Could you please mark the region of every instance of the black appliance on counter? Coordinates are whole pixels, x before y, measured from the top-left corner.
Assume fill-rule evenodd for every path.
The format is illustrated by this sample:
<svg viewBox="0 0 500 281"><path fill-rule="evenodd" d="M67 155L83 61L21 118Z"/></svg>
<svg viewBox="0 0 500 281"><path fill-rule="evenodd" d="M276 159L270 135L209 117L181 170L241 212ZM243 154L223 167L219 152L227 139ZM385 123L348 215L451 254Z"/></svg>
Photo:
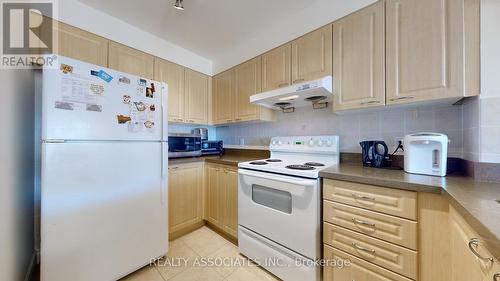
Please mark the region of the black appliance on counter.
<svg viewBox="0 0 500 281"><path fill-rule="evenodd" d="M170 158L193 157L202 156L202 144L201 135L197 134L175 133L170 133L168 137L168 142L169 148L168 157Z"/></svg>
<svg viewBox="0 0 500 281"><path fill-rule="evenodd" d="M202 143L202 155L221 155L224 153L223 142L222 140L214 141L203 140Z"/></svg>
<svg viewBox="0 0 500 281"><path fill-rule="evenodd" d="M362 149L362 155L363 165L369 167L376 167L378 168L383 167L387 167L391 165L389 157L388 147L384 141L373 140L361 141L360 145Z"/></svg>

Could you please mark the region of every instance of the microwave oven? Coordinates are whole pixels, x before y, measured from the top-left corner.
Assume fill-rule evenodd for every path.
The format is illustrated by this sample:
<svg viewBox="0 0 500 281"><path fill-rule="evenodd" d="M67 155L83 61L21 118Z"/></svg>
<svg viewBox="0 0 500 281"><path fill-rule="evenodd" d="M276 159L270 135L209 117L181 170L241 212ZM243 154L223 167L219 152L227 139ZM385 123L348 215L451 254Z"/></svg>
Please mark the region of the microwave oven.
<svg viewBox="0 0 500 281"><path fill-rule="evenodd" d="M201 135L197 134L175 133L170 133L168 137L168 143L169 147L168 156L170 158L193 157L202 156L202 146Z"/></svg>

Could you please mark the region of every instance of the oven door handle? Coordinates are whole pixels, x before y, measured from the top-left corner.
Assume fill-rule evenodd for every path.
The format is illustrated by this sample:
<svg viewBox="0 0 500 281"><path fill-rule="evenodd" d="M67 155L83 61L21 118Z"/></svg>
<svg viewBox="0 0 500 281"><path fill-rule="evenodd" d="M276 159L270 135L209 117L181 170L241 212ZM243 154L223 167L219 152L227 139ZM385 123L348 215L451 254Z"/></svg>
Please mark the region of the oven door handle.
<svg viewBox="0 0 500 281"><path fill-rule="evenodd" d="M316 184L317 180L311 179L305 179L290 177L291 176L272 175L265 173L256 172L248 170L243 169L239 169L238 172L240 175L244 175L254 177L266 179L281 182L286 183L303 186L313 186Z"/></svg>

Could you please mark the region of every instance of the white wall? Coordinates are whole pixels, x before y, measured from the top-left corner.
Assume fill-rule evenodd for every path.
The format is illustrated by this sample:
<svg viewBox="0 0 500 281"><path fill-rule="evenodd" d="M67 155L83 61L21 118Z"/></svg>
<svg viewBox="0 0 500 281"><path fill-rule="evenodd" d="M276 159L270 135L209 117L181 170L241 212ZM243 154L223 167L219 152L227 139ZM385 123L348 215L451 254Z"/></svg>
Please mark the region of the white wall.
<svg viewBox="0 0 500 281"><path fill-rule="evenodd" d="M59 19L64 22L123 44L165 59L190 68L208 75L212 75L212 63L211 61L185 49L144 31L123 21L84 4L76 0L65 0L58 1L59 9Z"/></svg>
<svg viewBox="0 0 500 281"><path fill-rule="evenodd" d="M481 95L479 101L479 131L478 140L480 149L479 154L479 162L500 163L500 60L500 38L498 29L500 26L500 1L496 0L481 0L481 9Z"/></svg>
<svg viewBox="0 0 500 281"><path fill-rule="evenodd" d="M235 125L217 128L217 138L221 139L227 144L238 145L243 138L245 145L267 146L271 137L278 136L317 135L340 135L340 148L342 152L349 152L362 153L359 144L360 140L377 139L386 141L392 153L397 144L397 139L401 139L406 134L425 131L441 132L447 134L451 140L449 147L449 155L455 157L462 157L463 145L462 106L438 106L436 107L427 107L416 109L381 109L375 112L361 113L353 113L345 115L339 115L333 114L331 108L315 110L310 107L298 108L296 112L287 114L279 113L276 122Z"/></svg>
<svg viewBox="0 0 500 281"><path fill-rule="evenodd" d="M34 103L33 72L28 70L24 71L12 70L0 70L0 85L2 85L2 102L0 112L1 127L0 140L0 260L0 281L20 281L24 279L34 253L34 217L33 202L34 153L33 149L34 131Z"/></svg>

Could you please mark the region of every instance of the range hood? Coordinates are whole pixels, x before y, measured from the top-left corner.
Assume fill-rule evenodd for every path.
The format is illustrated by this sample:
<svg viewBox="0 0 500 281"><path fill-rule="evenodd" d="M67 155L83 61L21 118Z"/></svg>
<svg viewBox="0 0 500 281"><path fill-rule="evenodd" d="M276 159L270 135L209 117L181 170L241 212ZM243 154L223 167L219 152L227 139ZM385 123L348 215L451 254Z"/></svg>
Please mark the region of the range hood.
<svg viewBox="0 0 500 281"><path fill-rule="evenodd" d="M261 106L276 110L282 110L285 112L293 112L294 108L309 106L313 105L313 108L322 108L326 107L327 103L332 101L333 97L332 84L333 76L326 76L322 78L281 88L274 90L253 95L250 98L250 102Z"/></svg>

